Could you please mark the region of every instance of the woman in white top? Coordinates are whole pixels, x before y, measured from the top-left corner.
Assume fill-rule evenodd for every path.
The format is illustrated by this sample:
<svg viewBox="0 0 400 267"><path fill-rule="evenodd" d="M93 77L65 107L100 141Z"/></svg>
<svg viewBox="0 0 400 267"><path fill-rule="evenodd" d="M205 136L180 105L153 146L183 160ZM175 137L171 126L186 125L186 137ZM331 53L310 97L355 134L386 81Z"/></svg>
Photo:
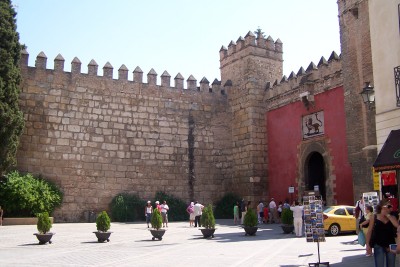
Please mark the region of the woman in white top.
<svg viewBox="0 0 400 267"><path fill-rule="evenodd" d="M151 201L148 201L146 206L145 207L145 212L146 222L149 229L149 226L151 218L153 212L153 208L151 204Z"/></svg>

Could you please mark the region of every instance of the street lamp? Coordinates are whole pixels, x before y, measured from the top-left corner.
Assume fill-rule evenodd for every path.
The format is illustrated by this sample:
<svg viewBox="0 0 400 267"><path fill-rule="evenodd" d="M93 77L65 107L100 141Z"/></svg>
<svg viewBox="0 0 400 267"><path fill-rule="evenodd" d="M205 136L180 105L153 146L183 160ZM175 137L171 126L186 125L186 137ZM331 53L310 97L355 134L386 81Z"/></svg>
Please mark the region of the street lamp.
<svg viewBox="0 0 400 267"><path fill-rule="evenodd" d="M374 87L370 85L370 82L366 82L364 87L361 93L360 93L363 99L363 102L368 105L368 108L371 109L374 107L375 100L375 96Z"/></svg>

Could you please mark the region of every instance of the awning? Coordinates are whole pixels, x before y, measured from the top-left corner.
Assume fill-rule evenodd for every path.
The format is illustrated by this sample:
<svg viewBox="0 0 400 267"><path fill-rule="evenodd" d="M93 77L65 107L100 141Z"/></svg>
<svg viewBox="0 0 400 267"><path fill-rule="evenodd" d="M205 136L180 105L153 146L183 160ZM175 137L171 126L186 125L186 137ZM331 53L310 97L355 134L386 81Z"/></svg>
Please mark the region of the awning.
<svg viewBox="0 0 400 267"><path fill-rule="evenodd" d="M383 171L400 169L400 130L392 130L390 133L373 165L376 171Z"/></svg>

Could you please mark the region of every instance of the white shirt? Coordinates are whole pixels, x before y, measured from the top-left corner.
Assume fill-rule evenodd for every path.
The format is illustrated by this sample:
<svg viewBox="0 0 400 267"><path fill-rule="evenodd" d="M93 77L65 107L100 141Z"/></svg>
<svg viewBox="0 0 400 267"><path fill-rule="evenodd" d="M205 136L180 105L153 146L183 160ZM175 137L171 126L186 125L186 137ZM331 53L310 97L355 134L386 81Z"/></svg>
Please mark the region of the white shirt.
<svg viewBox="0 0 400 267"><path fill-rule="evenodd" d="M303 212L303 206L301 206L295 205L297 206L290 207L290 210L294 211L293 212L293 218L302 218Z"/></svg>
<svg viewBox="0 0 400 267"><path fill-rule="evenodd" d="M275 202L273 199L269 204L269 208L271 209L275 209L277 207Z"/></svg>
<svg viewBox="0 0 400 267"><path fill-rule="evenodd" d="M169 209L168 205L166 204L162 204L161 207L161 211L162 213L166 213Z"/></svg>
<svg viewBox="0 0 400 267"><path fill-rule="evenodd" d="M194 214L195 216L199 216L202 215L202 209L205 207L199 203L198 203L194 205Z"/></svg>

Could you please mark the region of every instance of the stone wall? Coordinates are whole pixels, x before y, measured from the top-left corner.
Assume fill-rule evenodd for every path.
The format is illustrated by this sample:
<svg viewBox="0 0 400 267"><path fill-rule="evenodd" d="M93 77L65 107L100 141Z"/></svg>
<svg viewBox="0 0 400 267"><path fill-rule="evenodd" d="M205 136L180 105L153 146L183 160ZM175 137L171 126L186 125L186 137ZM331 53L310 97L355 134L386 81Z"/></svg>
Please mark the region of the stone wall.
<svg viewBox="0 0 400 267"><path fill-rule="evenodd" d="M24 52L21 63L23 81L20 99L21 108L25 115L26 125L18 155L18 168L22 171L27 171L41 175L59 185L64 193L64 202L54 215L57 221L77 222L83 219L86 210L109 210L109 204L114 196L122 192L136 193L143 199L152 199L157 191L163 191L181 198L186 201L198 200L204 203L212 202L221 197L232 175L231 164L231 141L230 125L232 117L227 105L227 96L217 87L209 88L206 78L199 88L193 85L193 79L188 79L188 89L166 86L159 86L155 84L156 79L148 79L148 83L135 82L124 79L112 80L112 67L109 63L103 68L104 76L97 76L97 67L94 61L89 64L89 74L80 74L80 60L73 59L73 73L63 71L63 59L60 55L55 59L54 70L46 69L46 57L42 52L37 58L35 67L26 66L28 54ZM153 69L148 75L157 77ZM184 79L178 76L178 81Z"/></svg>

